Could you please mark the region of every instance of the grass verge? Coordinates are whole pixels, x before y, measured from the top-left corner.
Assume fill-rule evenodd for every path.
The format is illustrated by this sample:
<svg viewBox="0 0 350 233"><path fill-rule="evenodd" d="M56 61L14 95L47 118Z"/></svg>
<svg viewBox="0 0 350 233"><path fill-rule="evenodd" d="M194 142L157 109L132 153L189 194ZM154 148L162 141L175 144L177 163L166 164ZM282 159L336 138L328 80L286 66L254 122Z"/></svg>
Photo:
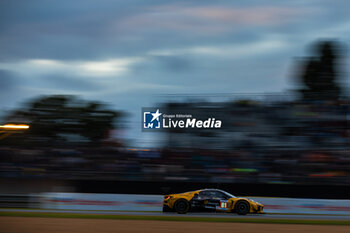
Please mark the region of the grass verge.
<svg viewBox="0 0 350 233"><path fill-rule="evenodd" d="M95 219L108 219L131 220L149 220L168 221L172 221L211 222L220 222L243 223L262 223L289 224L296 224L329 225L350 225L350 221L342 220L316 220L294 219L270 219L248 218L220 218L198 217L172 216L148 216L126 215L115 215L93 214L85 214L63 213L45 213L23 212L0 212L0 216L23 217L34 217L57 218L72 218Z"/></svg>

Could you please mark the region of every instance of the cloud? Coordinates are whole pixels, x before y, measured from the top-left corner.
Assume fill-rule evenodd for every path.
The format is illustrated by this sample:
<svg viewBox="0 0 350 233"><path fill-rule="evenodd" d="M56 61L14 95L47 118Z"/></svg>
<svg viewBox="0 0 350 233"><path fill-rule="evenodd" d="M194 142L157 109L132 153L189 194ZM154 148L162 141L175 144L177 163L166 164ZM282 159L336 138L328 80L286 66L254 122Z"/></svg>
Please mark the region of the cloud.
<svg viewBox="0 0 350 233"><path fill-rule="evenodd" d="M227 43L258 37L273 30L287 30L290 35L291 23L298 23L315 15L313 8L322 6L311 6L305 3L281 3L277 1L268 4L264 4L258 1L249 1L250 3L218 1L214 3L210 1L184 1L180 0L173 4L168 1L141 1L137 0L137 4L123 1L78 1L70 2L66 1L50 2L42 0L33 0L33 1L19 5L9 1L0 10L1 19L0 24L0 60L17 59L49 59L70 61L75 60L102 60L108 57L125 57L136 56L152 49L170 49L181 47L198 46L198 44ZM299 36L305 25L300 25L292 28Z"/></svg>
<svg viewBox="0 0 350 233"><path fill-rule="evenodd" d="M289 43L283 39L275 38L266 38L268 39L259 40L248 43L223 44L215 45L210 45L196 46L184 48L163 50L155 50L149 52L150 55L161 56L189 55L202 55L219 57L223 57L240 58L248 56L255 56L266 53L274 53L275 51L279 51L288 47Z"/></svg>
<svg viewBox="0 0 350 233"><path fill-rule="evenodd" d="M178 8L178 12L179 16L185 15L186 16L196 18L201 20L205 20L216 21L221 23L225 22L227 23L249 25L269 25L282 24L288 21L295 19L295 17L303 14L303 11L299 9L290 7L261 6L255 7L212 7L201 6L199 7L192 7Z"/></svg>
<svg viewBox="0 0 350 233"><path fill-rule="evenodd" d="M172 5L158 6L146 8L145 13L135 15L117 22L118 25L124 28L147 30L157 29L183 31L191 31L191 33L206 33L213 34L234 31L238 28L246 26L265 26L282 25L286 23L300 19L305 13L304 9L289 7L273 7L269 6L253 7L241 7L223 6L219 7L207 6L196 6L176 5Z"/></svg>
<svg viewBox="0 0 350 233"><path fill-rule="evenodd" d="M33 75L56 74L62 73L90 77L108 77L112 76L115 77L119 76L124 75L129 71L131 65L141 62L142 58L116 58L114 59L103 60L77 61L54 60L52 59L28 59L23 61L17 62L0 63L0 68L2 69L9 70L16 73L25 74L31 73Z"/></svg>

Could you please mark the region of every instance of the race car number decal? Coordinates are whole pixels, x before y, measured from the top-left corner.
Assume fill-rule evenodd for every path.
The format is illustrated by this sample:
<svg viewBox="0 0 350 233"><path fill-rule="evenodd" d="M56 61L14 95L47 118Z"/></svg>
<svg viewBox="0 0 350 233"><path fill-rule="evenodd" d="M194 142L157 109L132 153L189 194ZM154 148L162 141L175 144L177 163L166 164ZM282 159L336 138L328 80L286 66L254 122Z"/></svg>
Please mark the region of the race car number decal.
<svg viewBox="0 0 350 233"><path fill-rule="evenodd" d="M220 202L220 207L223 208L227 208L227 202Z"/></svg>

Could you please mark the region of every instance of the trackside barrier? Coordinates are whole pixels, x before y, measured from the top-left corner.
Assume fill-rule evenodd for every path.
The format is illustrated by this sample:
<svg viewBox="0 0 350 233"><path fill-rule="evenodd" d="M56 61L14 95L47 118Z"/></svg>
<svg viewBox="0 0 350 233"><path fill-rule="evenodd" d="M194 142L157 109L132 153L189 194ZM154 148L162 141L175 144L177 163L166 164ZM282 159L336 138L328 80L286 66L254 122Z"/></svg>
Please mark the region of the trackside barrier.
<svg viewBox="0 0 350 233"><path fill-rule="evenodd" d="M272 198L254 197L250 199L252 199L263 204L264 206L264 211L268 213L286 213L309 214L339 214L350 215L350 200L344 200L322 199L312 199L290 198Z"/></svg>
<svg viewBox="0 0 350 233"><path fill-rule="evenodd" d="M161 195L143 195L121 194L96 194L74 193L42 193L40 200L40 207L44 209L56 209L61 210L65 209L76 210L103 210L126 211L161 211L163 196ZM252 199L263 204L265 213L284 213L307 214L341 214L350 215L350 200L311 199L289 198L277 198L253 197Z"/></svg>
<svg viewBox="0 0 350 233"><path fill-rule="evenodd" d="M103 210L126 211L158 211L162 210L162 195L143 195L121 194L96 194L74 193L43 193L41 196L41 208L48 209L54 209L89 210Z"/></svg>

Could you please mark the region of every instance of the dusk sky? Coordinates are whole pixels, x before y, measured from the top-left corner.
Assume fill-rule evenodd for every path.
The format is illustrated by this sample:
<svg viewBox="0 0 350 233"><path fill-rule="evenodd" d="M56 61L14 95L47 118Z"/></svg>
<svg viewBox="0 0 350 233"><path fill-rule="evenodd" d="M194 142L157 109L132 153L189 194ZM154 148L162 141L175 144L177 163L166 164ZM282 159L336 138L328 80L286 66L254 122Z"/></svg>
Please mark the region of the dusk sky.
<svg viewBox="0 0 350 233"><path fill-rule="evenodd" d="M150 107L163 100L158 95L173 94L248 93L266 93L283 92L295 88L295 84L291 81L296 58L310 55L309 46L318 39L327 38L337 39L348 47L350 39L350 2L346 0L324 0L262 1L258 0L230 1L200 0L196 1L136 0L127 1L97 0L54 1L46 0L7 0L0 0L0 108L5 111L20 107L23 102L40 95L63 94L78 95L85 100L98 100L107 103L116 110L122 110L130 113L129 126L126 137L135 139L135 145L146 145L153 137L141 132L140 121L141 107ZM347 56L343 63L350 64Z"/></svg>

